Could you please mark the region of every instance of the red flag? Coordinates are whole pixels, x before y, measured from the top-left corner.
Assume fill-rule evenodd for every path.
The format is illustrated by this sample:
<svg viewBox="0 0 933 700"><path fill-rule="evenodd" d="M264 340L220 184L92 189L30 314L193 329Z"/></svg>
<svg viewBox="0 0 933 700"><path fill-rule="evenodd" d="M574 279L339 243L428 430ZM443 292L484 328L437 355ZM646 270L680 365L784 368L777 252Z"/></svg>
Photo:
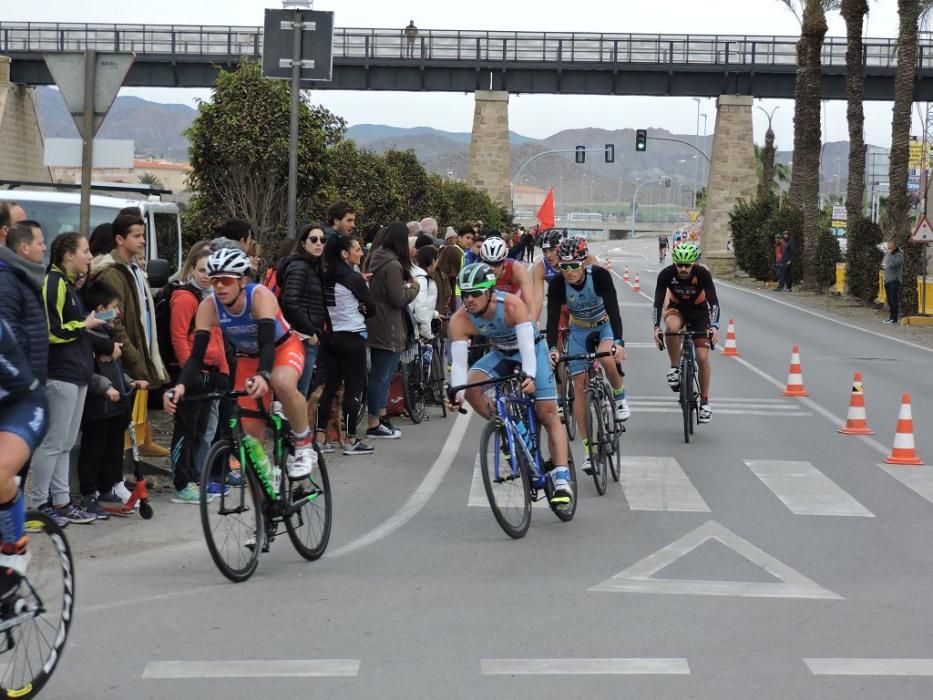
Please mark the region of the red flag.
<svg viewBox="0 0 933 700"><path fill-rule="evenodd" d="M554 197L554 192L552 187L545 198L539 210L535 216L543 229L553 228L555 224Z"/></svg>

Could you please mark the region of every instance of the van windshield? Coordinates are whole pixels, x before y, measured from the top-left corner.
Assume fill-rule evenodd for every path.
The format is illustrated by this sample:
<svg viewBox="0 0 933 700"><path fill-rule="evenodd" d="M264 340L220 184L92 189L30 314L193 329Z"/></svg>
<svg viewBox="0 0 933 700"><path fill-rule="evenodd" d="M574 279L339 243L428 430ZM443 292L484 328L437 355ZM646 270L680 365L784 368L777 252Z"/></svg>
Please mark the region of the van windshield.
<svg viewBox="0 0 933 700"><path fill-rule="evenodd" d="M48 244L61 233L79 230L80 214L80 208L79 204L36 201L22 202L29 219L37 221L40 225L47 243ZM90 225L91 231L99 224L112 222L119 210L110 207L92 206L90 210Z"/></svg>

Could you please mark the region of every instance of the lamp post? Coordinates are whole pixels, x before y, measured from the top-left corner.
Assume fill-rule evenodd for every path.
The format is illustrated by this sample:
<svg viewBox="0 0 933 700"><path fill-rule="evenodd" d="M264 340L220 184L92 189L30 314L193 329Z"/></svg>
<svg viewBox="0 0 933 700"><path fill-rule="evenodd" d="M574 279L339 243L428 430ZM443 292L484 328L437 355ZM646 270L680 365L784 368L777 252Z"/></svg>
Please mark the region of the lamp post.
<svg viewBox="0 0 933 700"><path fill-rule="evenodd" d="M701 116L703 120L703 129L702 134L705 140L707 133L707 123L708 113L702 113ZM707 166L703 165L701 171L703 174L701 176L704 183L706 179L705 174L705 169ZM699 164L699 160L697 159L696 163Z"/></svg>
<svg viewBox="0 0 933 700"><path fill-rule="evenodd" d="M695 139L695 145L698 151L699 149L699 128L701 111L700 111L702 99L695 96L693 99L697 104L696 134ZM698 161L695 161L694 176L693 203L693 208L696 208L697 194L698 171L699 165Z"/></svg>

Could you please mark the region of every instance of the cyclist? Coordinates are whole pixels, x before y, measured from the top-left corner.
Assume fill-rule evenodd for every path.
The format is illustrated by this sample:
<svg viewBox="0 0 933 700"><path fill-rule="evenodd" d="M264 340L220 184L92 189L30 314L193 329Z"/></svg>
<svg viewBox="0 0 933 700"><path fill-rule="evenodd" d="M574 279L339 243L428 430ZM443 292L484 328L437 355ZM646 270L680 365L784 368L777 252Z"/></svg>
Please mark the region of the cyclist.
<svg viewBox="0 0 933 700"><path fill-rule="evenodd" d="M674 248L672 252L673 264L661 270L657 279L653 308L654 338L659 347L663 347L664 341L661 326L662 320L667 331L676 332L687 326L694 332L706 336L696 338L696 357L699 368L700 402L698 422L705 423L710 421L712 413L709 401L711 370L709 359L709 340L715 345L718 338L720 308L712 276L708 269L696 263L701 252L695 244L686 242ZM671 365L666 378L668 384L674 392L680 391L680 371L679 364L682 341L680 337L671 337L667 345Z"/></svg>
<svg viewBox="0 0 933 700"><path fill-rule="evenodd" d="M305 398L297 387L304 361L304 347L298 336L293 334L283 316L273 292L263 286L249 281L250 263L246 255L238 249L220 249L209 256L207 267L214 293L201 302L195 317L195 330L192 352L182 371L176 386L164 395L164 408L170 415L174 414L177 403L184 395L186 385L194 385L201 369L212 327L218 327L240 356L237 362L235 386L244 387L252 399L263 398L272 388L291 426L295 457L287 463L288 476L293 479L300 479L308 476L317 463L317 455L313 448Z"/></svg>
<svg viewBox="0 0 933 700"><path fill-rule="evenodd" d="M667 234L662 234L659 238L659 263L663 264L666 258L667 252L669 245L669 240Z"/></svg>
<svg viewBox="0 0 933 700"><path fill-rule="evenodd" d="M450 319L448 333L451 343L452 364L451 383L457 385L482 381L484 377L495 378L511 372L519 364L525 376L521 386L525 394L534 394L536 414L548 433L549 447L554 467L548 474L553 489L550 503L567 507L574 497L567 465L569 449L566 434L558 418L556 402L557 394L553 373L549 366L545 347L537 336L525 303L515 295L494 289L496 282L495 272L486 263L474 263L463 268L458 279L463 305ZM474 388L459 393L452 403L454 409L459 408L464 397L481 416L488 419L490 411L483 389ZM479 335L489 338L493 348L467 371L467 339Z"/></svg>
<svg viewBox="0 0 933 700"><path fill-rule="evenodd" d="M44 388L33 374L16 338L5 321L0 321L0 603L14 594L26 570L29 560L25 530L25 502L18 483L17 474L43 439L48 425L48 406Z"/></svg>
<svg viewBox="0 0 933 700"><path fill-rule="evenodd" d="M482 244L480 251L480 260L492 268L496 277L495 289L519 296L523 300L533 298L533 292L529 275L525 267L513 259L508 258L508 247L503 239L499 237L488 237Z"/></svg>
<svg viewBox="0 0 933 700"><path fill-rule="evenodd" d="M559 267L561 275L550 283L548 293L548 311L547 336L552 365L559 358L557 342L561 308L565 303L570 311L569 327L570 331L569 354L582 354L587 352L587 338L591 335L598 335L597 352L612 352L613 356L599 359L607 378L613 389L616 421L625 422L631 415L626 401L622 374L617 363L625 359L622 322L615 288L610 272L600 267L586 264L589 254L587 242L582 238L568 238L561 242L559 250ZM584 444L587 449L589 437L586 433L583 394L585 386L585 362L572 360L569 370L573 379L575 396L574 411ZM582 467L587 474L592 473L588 458Z"/></svg>

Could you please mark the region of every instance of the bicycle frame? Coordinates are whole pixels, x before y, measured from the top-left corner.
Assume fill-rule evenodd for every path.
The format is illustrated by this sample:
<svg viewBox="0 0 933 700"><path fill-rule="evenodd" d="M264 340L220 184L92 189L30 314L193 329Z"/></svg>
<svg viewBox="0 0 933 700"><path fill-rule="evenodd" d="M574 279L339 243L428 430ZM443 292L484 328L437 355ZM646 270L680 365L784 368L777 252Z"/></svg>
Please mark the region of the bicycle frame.
<svg viewBox="0 0 933 700"><path fill-rule="evenodd" d="M528 464L532 466L533 473L530 474L532 485L535 489L542 489L544 485L544 476L541 470L540 455L536 438L536 419L533 400L523 397L516 397L509 382L504 382L497 385L495 402L497 418L504 426L511 458L511 477L518 477L519 461L515 458L519 448L523 452ZM514 409L522 410L528 431L527 439L517 439L519 435L517 424L513 419ZM500 454L497 452L495 460L495 474L497 479L501 479L500 466Z"/></svg>

